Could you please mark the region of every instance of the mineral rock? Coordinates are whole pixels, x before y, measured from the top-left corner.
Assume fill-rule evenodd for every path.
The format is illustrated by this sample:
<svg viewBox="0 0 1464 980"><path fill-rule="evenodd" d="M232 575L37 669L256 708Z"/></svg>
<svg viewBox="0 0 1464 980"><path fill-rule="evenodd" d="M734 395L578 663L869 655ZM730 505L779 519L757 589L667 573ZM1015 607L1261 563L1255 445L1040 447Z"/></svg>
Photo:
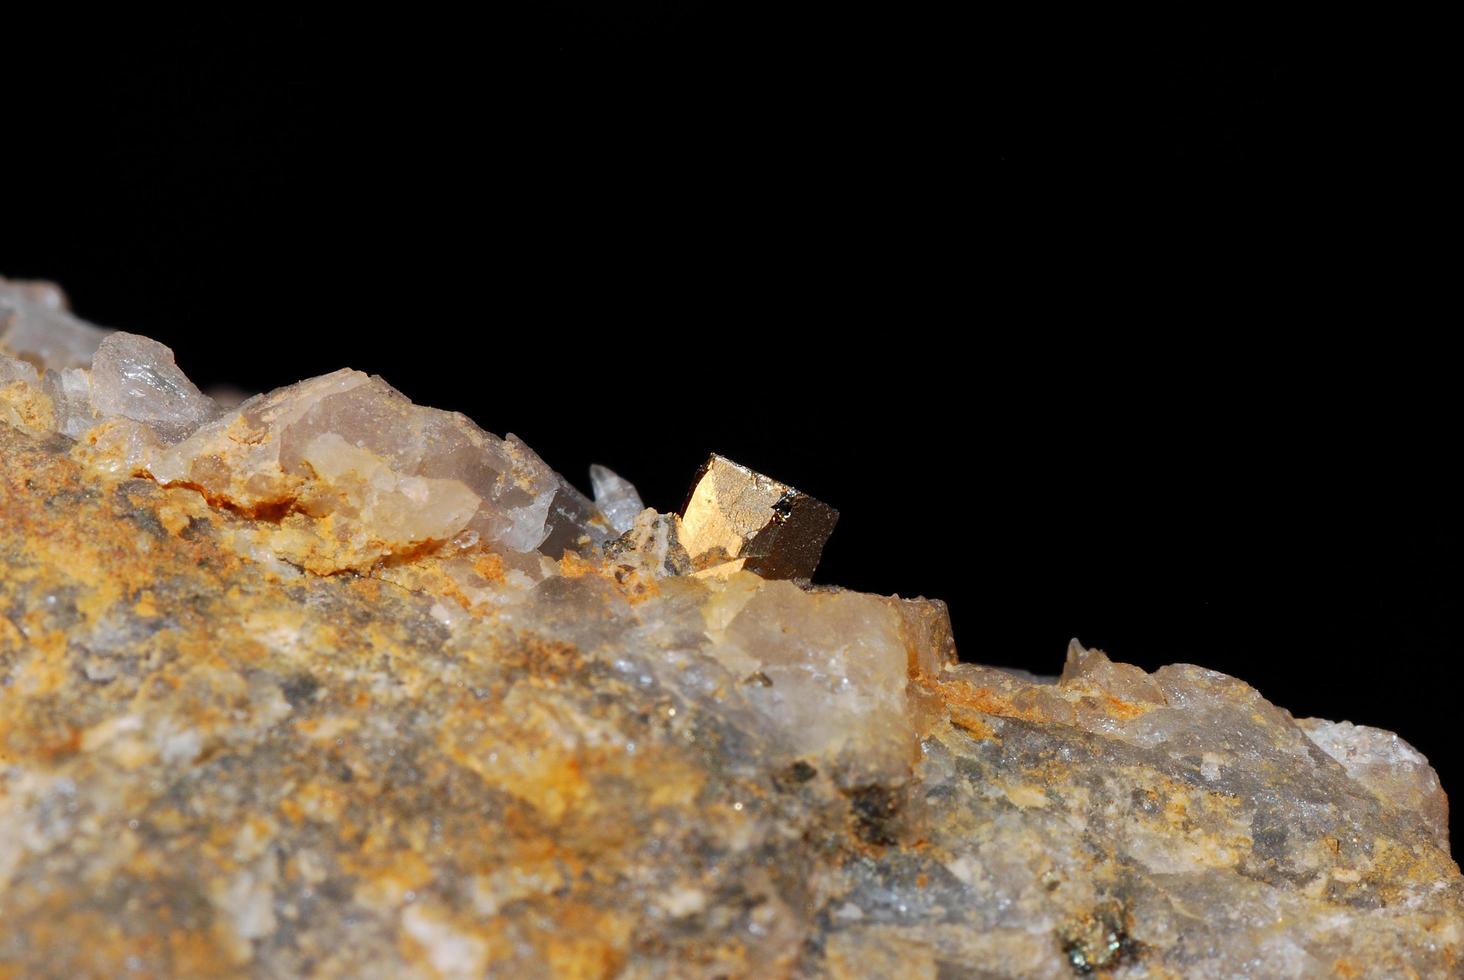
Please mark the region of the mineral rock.
<svg viewBox="0 0 1464 980"><path fill-rule="evenodd" d="M64 294L56 287L48 283L12 281L0 276L0 347L21 358L47 370L87 366L107 332L70 316Z"/></svg>
<svg viewBox="0 0 1464 980"><path fill-rule="evenodd" d="M216 506L274 520L250 533L250 548L316 573L365 569L386 558L411 553L468 534L481 550L499 550L520 556L539 550L550 557L603 544L615 535L608 517L512 434L499 440L459 414L416 406L381 379L347 369L248 399L227 413L188 381L165 346L127 332L104 335L83 325L100 339L88 355L89 367L71 367L71 360L36 358L46 372L38 377L32 365L11 356L57 345L11 348L11 334L0 338L5 417L34 431L52 429L77 441L76 454L93 469L195 488ZM635 488L618 480L610 500L621 524Z"/></svg>
<svg viewBox="0 0 1464 980"><path fill-rule="evenodd" d="M124 418L145 423L165 443L175 442L188 435L200 425L220 414L217 405L194 386L177 366L170 350L158 342L129 333L117 332L104 338L94 354L90 380L92 404L98 416Z"/></svg>
<svg viewBox="0 0 1464 980"><path fill-rule="evenodd" d="M698 569L720 575L745 568L768 578L811 578L839 515L834 509L808 495L715 454L702 466L683 512L681 538Z"/></svg>
<svg viewBox="0 0 1464 980"><path fill-rule="evenodd" d="M728 470L752 496L714 494L680 517L629 507L635 491L600 471L591 503L514 438L497 439L461 416L415 406L381 380L346 370L257 397L217 416L156 349L114 334L139 370L44 366L0 356L0 976L252 976L1015 977L1459 976L1464 954L1464 882L1448 851L1445 796L1425 759L1390 732L1290 715L1238 679L1184 664L1149 673L1074 643L1058 679L958 662L943 603L862 594L756 574L736 551L775 480ZM90 426L73 439L58 430L52 391L86 404ZM720 526L725 557L706 575L704 528Z"/></svg>
<svg viewBox="0 0 1464 980"><path fill-rule="evenodd" d="M0 351L0 419L12 426L39 433L52 431L56 426L51 400L40 393L38 372L32 364L12 357Z"/></svg>
<svg viewBox="0 0 1464 980"><path fill-rule="evenodd" d="M4 354L0 354L0 384L8 384L12 382L23 382L35 386L39 384L39 377L36 368L29 363Z"/></svg>
<svg viewBox="0 0 1464 980"><path fill-rule="evenodd" d="M645 508L635 486L607 468L598 464L590 466L590 472L595 504L605 516L611 527L619 534L631 529L637 517Z"/></svg>

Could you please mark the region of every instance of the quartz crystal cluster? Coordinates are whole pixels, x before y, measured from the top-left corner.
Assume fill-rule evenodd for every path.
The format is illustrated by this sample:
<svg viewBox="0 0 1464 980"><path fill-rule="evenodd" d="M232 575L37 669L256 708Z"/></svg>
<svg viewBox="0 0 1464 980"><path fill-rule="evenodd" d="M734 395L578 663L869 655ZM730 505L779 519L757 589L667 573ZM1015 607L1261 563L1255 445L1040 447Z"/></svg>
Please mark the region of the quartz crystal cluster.
<svg viewBox="0 0 1464 980"><path fill-rule="evenodd" d="M346 369L252 398L227 412L193 385L175 363L172 351L155 341L125 332L104 333L64 313L65 300L54 286L0 282L0 314L10 317L0 335L0 378L29 383L50 401L36 408L36 391L14 391L9 415L35 429L48 427L79 441L92 467L194 488L215 505L246 515L275 517L279 528L261 539L262 550L316 573L367 569L383 559L450 541L517 556L605 542L613 534L611 521L511 433L505 440L483 431L461 414L416 406L378 377ZM628 528L639 501L627 483L601 467L595 482L605 488L616 523Z"/></svg>
<svg viewBox="0 0 1464 980"><path fill-rule="evenodd" d="M1182 663L1149 673L1074 643L1056 679L959 662L942 603L856 593L808 583L836 514L808 496L720 457L709 460L681 514L646 509L631 483L597 466L589 500L512 436L500 439L457 414L415 406L380 379L344 369L223 408L193 387L161 344L76 321L54 287L0 281L0 976L679 977L1448 977L1464 972L1464 882L1448 851L1446 799L1428 762L1394 734L1348 723L1294 718L1240 680Z"/></svg>

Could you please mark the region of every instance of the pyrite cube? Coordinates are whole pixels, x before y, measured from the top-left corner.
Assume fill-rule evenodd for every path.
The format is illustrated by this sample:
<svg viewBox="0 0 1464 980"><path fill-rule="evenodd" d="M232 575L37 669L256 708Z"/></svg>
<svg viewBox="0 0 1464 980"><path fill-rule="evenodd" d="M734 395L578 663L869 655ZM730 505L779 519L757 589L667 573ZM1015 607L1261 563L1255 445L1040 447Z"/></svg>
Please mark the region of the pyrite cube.
<svg viewBox="0 0 1464 980"><path fill-rule="evenodd" d="M699 573L719 575L746 568L768 579L811 579L838 518L838 511L813 497L714 453L699 471L681 515L680 537Z"/></svg>

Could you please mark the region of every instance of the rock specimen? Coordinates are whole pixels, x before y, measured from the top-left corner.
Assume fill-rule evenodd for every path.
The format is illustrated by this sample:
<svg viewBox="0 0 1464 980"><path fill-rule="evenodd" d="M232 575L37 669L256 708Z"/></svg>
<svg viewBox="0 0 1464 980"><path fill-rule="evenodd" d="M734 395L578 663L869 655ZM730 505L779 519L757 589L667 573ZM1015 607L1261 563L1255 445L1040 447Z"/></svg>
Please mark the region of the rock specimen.
<svg viewBox="0 0 1464 980"><path fill-rule="evenodd" d="M128 334L94 335L68 316L49 334L0 337L0 976L703 976L1014 977L1459 976L1464 955L1464 882L1448 852L1445 798L1427 762L1393 734L1344 723L1294 719L1239 680L1186 664L1147 673L1074 644L1056 681L959 663L941 603L864 595L771 576L812 566L718 496L677 515L645 510L628 482L598 469L589 501L516 440L486 433L461 416L414 406L379 379L344 370L221 409L187 383L164 348ZM63 314L56 291L3 284L11 317ZM729 561L750 541L770 575L707 560L698 526L733 529L720 546ZM727 471L756 489L774 481Z"/></svg>

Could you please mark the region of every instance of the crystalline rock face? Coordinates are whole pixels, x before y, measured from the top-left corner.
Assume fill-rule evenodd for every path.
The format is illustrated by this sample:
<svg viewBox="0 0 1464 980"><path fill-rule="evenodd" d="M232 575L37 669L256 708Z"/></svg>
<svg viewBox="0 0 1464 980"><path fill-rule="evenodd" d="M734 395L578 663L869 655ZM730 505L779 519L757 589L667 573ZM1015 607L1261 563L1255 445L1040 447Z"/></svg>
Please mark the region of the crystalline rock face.
<svg viewBox="0 0 1464 980"><path fill-rule="evenodd" d="M1395 734L1345 722L1293 718L1240 680L1184 663L1146 672L1074 642L1057 679L959 662L943 603L856 593L809 582L838 514L809 495L719 456L707 461L679 514L648 509L630 482L597 465L588 498L511 434L500 439L459 414L415 405L380 378L346 369L223 406L193 386L163 344L75 319L55 286L0 280L0 975L1008 977L1462 976L1464 969L1464 883L1448 849L1446 797L1426 759Z"/></svg>

